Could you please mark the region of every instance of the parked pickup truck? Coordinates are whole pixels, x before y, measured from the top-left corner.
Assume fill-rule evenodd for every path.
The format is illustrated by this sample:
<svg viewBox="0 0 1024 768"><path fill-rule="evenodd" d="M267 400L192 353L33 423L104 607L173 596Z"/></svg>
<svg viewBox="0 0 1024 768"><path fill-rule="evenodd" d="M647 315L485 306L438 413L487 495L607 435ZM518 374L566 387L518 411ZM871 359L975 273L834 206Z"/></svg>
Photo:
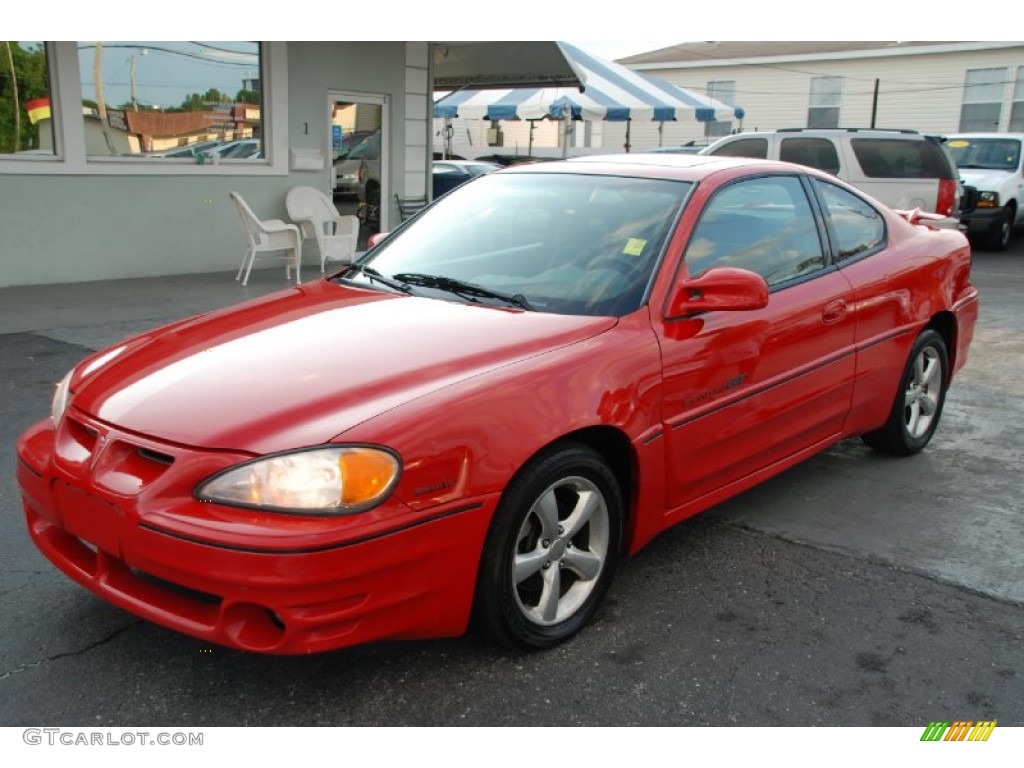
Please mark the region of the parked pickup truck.
<svg viewBox="0 0 1024 768"><path fill-rule="evenodd" d="M969 234L982 236L985 245L995 250L1006 250L1012 237L1014 225L1024 222L1024 209L1021 202L1024 197L1024 151L1024 133L963 133L948 135L946 144L957 165L963 182L977 190L972 207L964 206L961 212L961 223L967 226Z"/></svg>

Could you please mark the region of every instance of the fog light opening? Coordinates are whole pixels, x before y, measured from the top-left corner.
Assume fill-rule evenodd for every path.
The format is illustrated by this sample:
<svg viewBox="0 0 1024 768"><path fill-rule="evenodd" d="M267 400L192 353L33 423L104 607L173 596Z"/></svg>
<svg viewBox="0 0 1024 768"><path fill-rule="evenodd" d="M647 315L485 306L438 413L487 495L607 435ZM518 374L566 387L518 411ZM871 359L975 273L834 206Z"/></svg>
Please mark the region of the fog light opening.
<svg viewBox="0 0 1024 768"><path fill-rule="evenodd" d="M286 626L281 616L267 607L249 603L235 603L225 608L222 614L222 625L226 634L238 646L250 651L269 651L282 643L286 633Z"/></svg>

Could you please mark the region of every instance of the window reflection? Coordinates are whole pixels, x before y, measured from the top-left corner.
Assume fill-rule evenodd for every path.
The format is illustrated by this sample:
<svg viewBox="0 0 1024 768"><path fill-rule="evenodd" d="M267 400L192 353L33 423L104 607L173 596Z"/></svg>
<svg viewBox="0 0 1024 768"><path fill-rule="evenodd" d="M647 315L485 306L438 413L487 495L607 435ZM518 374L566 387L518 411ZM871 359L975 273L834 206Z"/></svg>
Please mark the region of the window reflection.
<svg viewBox="0 0 1024 768"><path fill-rule="evenodd" d="M257 42L118 42L86 41L78 43L82 93L82 110L89 156L135 156L204 163L260 160L265 156L262 127L261 55Z"/></svg>
<svg viewBox="0 0 1024 768"><path fill-rule="evenodd" d="M53 156L54 152L48 64L44 42L4 41L0 47L0 154L39 155Z"/></svg>

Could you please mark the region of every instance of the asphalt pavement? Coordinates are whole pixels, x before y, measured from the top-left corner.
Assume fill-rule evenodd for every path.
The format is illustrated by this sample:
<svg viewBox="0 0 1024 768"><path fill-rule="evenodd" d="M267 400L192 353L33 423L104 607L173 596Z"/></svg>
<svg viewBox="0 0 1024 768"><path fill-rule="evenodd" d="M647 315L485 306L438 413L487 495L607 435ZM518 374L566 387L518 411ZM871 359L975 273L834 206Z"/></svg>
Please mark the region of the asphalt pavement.
<svg viewBox="0 0 1024 768"><path fill-rule="evenodd" d="M13 477L15 436L48 411L52 383L88 352L138 330L280 287L277 270L256 271L246 290L222 274L0 290L0 602L5 620L0 642L0 725L135 726L297 725L766 725L919 726L934 720L997 720L1002 725L1024 725L1024 519L1020 474L1024 428L1024 231L1008 253L976 252L973 278L982 293L981 319L970 362L950 391L937 437L923 454L905 459L884 458L849 440L658 538L622 567L602 611L584 632L559 648L539 654L513 654L470 637L417 643L384 643L304 658L263 657L214 647L137 619L93 597L54 569L29 542Z"/></svg>

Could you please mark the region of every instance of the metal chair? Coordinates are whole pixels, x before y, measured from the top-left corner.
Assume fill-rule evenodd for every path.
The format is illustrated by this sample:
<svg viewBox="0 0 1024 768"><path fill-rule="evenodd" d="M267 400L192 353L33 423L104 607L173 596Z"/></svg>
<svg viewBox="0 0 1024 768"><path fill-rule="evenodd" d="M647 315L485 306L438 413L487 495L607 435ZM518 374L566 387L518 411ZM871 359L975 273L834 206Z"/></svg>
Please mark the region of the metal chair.
<svg viewBox="0 0 1024 768"><path fill-rule="evenodd" d="M286 278L291 281L291 266L295 267L296 283L300 283L301 249L301 236L298 226L278 220L260 220L237 192L231 191L229 196L240 214L247 244L247 250L235 279L246 285L257 253L284 251L286 260Z"/></svg>
<svg viewBox="0 0 1024 768"><path fill-rule="evenodd" d="M313 187L301 186L291 189L286 196L286 207L290 218L297 223L304 237L316 239L320 253L321 274L325 271L325 262L336 261L347 264L352 262L358 246L359 222L355 215L341 215L328 196Z"/></svg>
<svg viewBox="0 0 1024 768"><path fill-rule="evenodd" d="M426 206L428 201L425 195L421 196L401 197L395 194L395 198L400 217L400 221L404 221L413 216Z"/></svg>

